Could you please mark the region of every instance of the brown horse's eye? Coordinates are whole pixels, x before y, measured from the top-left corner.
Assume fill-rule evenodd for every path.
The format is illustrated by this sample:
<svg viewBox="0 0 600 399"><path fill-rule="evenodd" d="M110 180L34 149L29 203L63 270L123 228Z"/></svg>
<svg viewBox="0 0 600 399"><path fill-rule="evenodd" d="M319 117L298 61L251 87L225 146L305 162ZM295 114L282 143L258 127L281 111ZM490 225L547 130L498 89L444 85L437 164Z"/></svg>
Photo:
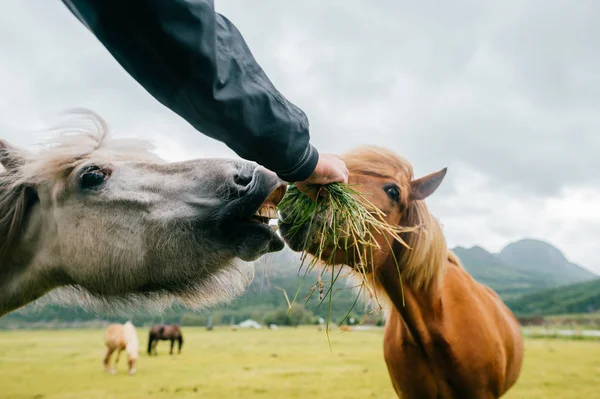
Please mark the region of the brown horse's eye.
<svg viewBox="0 0 600 399"><path fill-rule="evenodd" d="M398 201L400 198L400 191L397 185L390 185L390 186L386 186L384 189L389 198L394 201Z"/></svg>
<svg viewBox="0 0 600 399"><path fill-rule="evenodd" d="M80 177L80 184L81 188L86 189L91 189L96 188L102 185L105 181L107 177L107 172L99 167L95 166L90 166L84 170Z"/></svg>

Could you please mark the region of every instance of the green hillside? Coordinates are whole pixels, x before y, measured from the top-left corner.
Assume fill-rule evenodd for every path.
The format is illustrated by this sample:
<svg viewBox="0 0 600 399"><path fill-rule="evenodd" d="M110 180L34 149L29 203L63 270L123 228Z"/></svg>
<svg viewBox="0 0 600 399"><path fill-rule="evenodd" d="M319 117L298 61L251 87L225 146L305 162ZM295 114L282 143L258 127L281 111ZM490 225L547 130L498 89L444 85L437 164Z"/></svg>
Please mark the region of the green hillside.
<svg viewBox="0 0 600 399"><path fill-rule="evenodd" d="M518 298L507 301L507 305L519 316L543 316L561 314L583 313L596 312L600 311L600 277L591 281L588 281L544 290Z"/></svg>
<svg viewBox="0 0 600 399"><path fill-rule="evenodd" d="M458 247L453 249L455 253L461 260L466 269L476 280L485 284L492 288L501 296L506 299L545 288L541 278L537 278L517 269L511 265L504 262L496 255L491 253L480 247L476 246L471 248Z"/></svg>
<svg viewBox="0 0 600 399"><path fill-rule="evenodd" d="M524 239L507 245L497 256L506 263L513 265L516 269L541 278L543 283L549 286L569 284L584 281L598 277L598 276L576 264L569 262L560 250L545 242L533 239Z"/></svg>
<svg viewBox="0 0 600 399"><path fill-rule="evenodd" d="M468 271L475 279L491 287L505 299L513 298L548 288L594 279L598 276L587 270L568 261L558 249L549 244L542 241L530 239L524 239L508 245L498 254L493 254L478 246L467 248L459 247L452 249L459 257Z"/></svg>

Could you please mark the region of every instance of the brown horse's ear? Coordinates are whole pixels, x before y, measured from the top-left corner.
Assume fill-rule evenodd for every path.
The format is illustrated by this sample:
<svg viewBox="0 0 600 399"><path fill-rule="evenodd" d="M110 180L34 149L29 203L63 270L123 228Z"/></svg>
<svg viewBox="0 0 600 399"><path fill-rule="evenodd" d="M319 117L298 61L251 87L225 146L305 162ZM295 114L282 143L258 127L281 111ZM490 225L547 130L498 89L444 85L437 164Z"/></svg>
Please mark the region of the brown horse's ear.
<svg viewBox="0 0 600 399"><path fill-rule="evenodd" d="M1 139L0 140L0 164L8 171L14 170L24 164L24 159L22 151L16 147L12 146L7 142Z"/></svg>
<svg viewBox="0 0 600 399"><path fill-rule="evenodd" d="M447 172L447 168L443 168L442 170L435 172L410 182L411 189L410 200L423 200L435 192L443 180Z"/></svg>

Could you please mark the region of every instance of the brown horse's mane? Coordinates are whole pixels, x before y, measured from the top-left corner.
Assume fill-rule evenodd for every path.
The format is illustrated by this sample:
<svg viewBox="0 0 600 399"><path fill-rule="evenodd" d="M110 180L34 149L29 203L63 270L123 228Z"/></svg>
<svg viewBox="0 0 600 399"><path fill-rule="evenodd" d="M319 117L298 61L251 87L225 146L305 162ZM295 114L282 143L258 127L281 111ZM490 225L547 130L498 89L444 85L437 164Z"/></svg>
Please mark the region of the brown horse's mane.
<svg viewBox="0 0 600 399"><path fill-rule="evenodd" d="M363 146L343 155L350 173L392 178L399 183L401 190L401 202L409 204L403 219L399 223L404 226L424 226L418 232L410 233L405 233L401 236L411 249L406 248L400 244L393 245L393 250L401 270L403 281L415 288L426 287L439 279L440 275L444 272L446 262L452 254L448 249L441 226L429 210L425 202L421 200L409 201L410 183L414 178L413 167L406 159L389 150L375 146Z"/></svg>
<svg viewBox="0 0 600 399"><path fill-rule="evenodd" d="M59 133L56 140L48 142L48 146L35 155L12 147L0 141L0 243L0 267L4 263L19 236L30 207L37 199L35 187L42 184L51 184L54 198L60 195L64 188L68 177L74 169L93 156L97 156L103 162L122 160L160 162L157 156L150 151L152 147L146 142L139 140L109 140L109 128L101 117L90 111L81 109L69 112L80 119L71 119L68 123L49 129L53 132Z"/></svg>

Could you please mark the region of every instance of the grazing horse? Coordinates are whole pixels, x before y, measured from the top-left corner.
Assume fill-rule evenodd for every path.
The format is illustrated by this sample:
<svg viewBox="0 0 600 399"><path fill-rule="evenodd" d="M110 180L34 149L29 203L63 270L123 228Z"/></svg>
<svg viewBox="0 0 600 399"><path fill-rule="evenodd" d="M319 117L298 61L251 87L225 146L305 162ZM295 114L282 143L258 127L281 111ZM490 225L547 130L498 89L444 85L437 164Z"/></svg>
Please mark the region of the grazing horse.
<svg viewBox="0 0 600 399"><path fill-rule="evenodd" d="M112 324L108 326L105 332L105 339L106 353L104 359L104 365L105 371L116 375L116 366L120 357L121 351L126 350L128 357L129 374L133 376L136 372L136 362L138 355L138 341L135 328L132 323L128 321L124 324ZM114 367L110 368L110 361L112 354L117 351Z"/></svg>
<svg viewBox="0 0 600 399"><path fill-rule="evenodd" d="M241 294L251 280L253 261L265 254L283 249L284 243L269 224L269 220L277 218L276 206L285 193L286 184L273 173L254 163L235 159L205 159L168 163L153 154L147 144L138 140L109 139L107 126L99 116L85 112L86 118L65 129L55 142L34 154L0 140L0 316L44 296L50 300L80 305L93 309L114 309L115 305L126 306L150 304L153 308L164 308L176 303L196 307L213 305Z"/></svg>
<svg viewBox="0 0 600 399"><path fill-rule="evenodd" d="M371 265L358 265L360 251L365 250L361 243L351 243L350 249L332 253L333 249L324 251L324 257L334 256L334 263L350 265L355 275L371 287L386 310L387 316L384 338L384 357L391 380L398 396L405 399L452 398L468 399L499 398L515 384L520 374L524 353L524 345L517 320L494 291L474 280L464 268L455 254L448 250L441 226L429 211L424 200L438 188L446 173L446 168L415 180L411 164L391 151L369 146L356 149L343 156L350 172L349 183L357 185L356 189L383 212L388 223L398 226L423 226L418 232L408 232L401 235L408 248L392 238L390 234L374 232L380 249L373 249ZM301 251L307 241L309 253L315 254L321 228L314 228L311 238L307 227L296 234L290 234L290 225L285 223L286 215L281 214L280 229L291 249Z"/></svg>
<svg viewBox="0 0 600 399"><path fill-rule="evenodd" d="M155 355L157 355L156 347L160 339L161 340L169 340L171 343L170 349L170 353L172 356L175 341L179 342L178 343L178 354L180 354L183 343L183 338L182 333L180 328L177 324L169 325L164 325L156 325L151 327L149 334L148 347L147 353L150 355L154 352Z"/></svg>

